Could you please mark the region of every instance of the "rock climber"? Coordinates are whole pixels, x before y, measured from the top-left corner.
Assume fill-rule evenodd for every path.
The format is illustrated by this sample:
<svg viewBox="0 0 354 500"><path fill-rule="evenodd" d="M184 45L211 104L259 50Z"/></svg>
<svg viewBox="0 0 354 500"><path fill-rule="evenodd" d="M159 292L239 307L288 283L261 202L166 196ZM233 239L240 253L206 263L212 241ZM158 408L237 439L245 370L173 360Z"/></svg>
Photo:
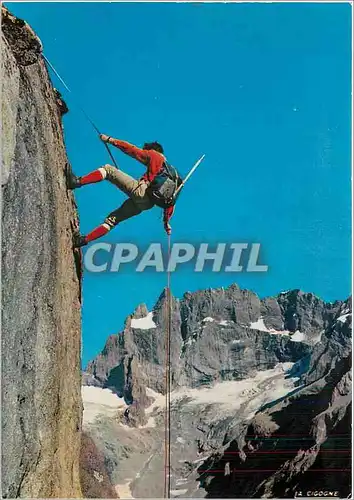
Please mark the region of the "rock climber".
<svg viewBox="0 0 354 500"><path fill-rule="evenodd" d="M183 182L175 168L167 163L162 145L157 142L145 143L141 149L125 141L119 140L101 133L100 138L103 142L113 145L126 154L134 158L145 165L148 170L138 181L115 167L108 164L79 178L68 167L67 176L69 189L75 189L87 184L97 183L105 179L111 182L129 197L122 205L107 216L103 223L85 236L77 233L74 237L73 246L77 249L106 234L119 223L152 208L156 205L164 209L164 214L163 218L165 231L170 235L171 229L169 221L173 214L175 201L179 193L178 188Z"/></svg>

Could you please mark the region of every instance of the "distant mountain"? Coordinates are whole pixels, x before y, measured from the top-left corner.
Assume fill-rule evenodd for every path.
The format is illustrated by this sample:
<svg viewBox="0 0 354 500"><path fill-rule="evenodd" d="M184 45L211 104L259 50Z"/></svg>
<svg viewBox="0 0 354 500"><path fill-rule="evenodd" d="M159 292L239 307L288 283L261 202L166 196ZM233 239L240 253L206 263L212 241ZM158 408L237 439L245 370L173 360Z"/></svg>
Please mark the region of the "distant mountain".
<svg viewBox="0 0 354 500"><path fill-rule="evenodd" d="M172 440L172 473L173 496L202 497L293 497L297 491L315 486L341 489L341 495L349 493L350 406L351 402L351 301L324 302L314 295L296 290L284 292L274 297L259 299L256 294L233 285L226 289L211 289L185 294L181 301L172 297ZM92 386L98 401L84 396L84 426L106 458L107 467L113 483L129 489L134 497L161 496L161 477L163 466L164 375L167 299L164 291L152 311L141 305L127 318L123 332L109 337L103 350L88 366L83 378L85 386ZM102 404L102 391L119 396L109 412L109 403ZM338 484L339 473L342 487Z"/></svg>

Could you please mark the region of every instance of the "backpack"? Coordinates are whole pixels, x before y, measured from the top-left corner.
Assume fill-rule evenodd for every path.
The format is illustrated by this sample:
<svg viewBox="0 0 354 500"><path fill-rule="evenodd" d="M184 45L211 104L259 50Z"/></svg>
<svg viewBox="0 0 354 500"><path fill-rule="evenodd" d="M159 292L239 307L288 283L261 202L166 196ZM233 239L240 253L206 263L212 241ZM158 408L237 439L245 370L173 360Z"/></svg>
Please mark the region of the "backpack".
<svg viewBox="0 0 354 500"><path fill-rule="evenodd" d="M177 189L182 184L182 180L177 171L173 166L164 161L164 162L160 171L155 177L149 186L148 191L150 197L155 204L160 207L165 209L174 205L178 197L181 190L176 194Z"/></svg>

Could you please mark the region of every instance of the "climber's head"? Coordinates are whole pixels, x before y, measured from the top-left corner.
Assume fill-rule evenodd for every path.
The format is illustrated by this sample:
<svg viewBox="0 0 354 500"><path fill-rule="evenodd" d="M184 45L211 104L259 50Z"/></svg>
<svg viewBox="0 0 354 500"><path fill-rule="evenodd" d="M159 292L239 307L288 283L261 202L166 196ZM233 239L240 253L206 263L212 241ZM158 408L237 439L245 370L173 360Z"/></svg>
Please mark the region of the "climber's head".
<svg viewBox="0 0 354 500"><path fill-rule="evenodd" d="M155 141L156 142L146 143L144 144L143 149L148 150L154 150L162 154L164 153L164 150L161 144Z"/></svg>

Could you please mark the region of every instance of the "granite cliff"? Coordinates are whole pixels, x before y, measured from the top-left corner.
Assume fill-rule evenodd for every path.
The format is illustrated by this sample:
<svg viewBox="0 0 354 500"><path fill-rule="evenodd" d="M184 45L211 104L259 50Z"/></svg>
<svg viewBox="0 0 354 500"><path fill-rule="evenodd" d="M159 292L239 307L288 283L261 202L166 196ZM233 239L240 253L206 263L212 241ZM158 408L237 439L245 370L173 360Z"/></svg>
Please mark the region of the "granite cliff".
<svg viewBox="0 0 354 500"><path fill-rule="evenodd" d="M79 465L81 440L82 403L80 391L81 381L81 316L80 257L72 252L72 232L79 226L73 195L67 191L65 177L66 155L64 143L61 116L65 109L62 99L52 86L42 55L41 42L29 26L2 6L2 276L2 497L61 497L72 498L81 496Z"/></svg>

